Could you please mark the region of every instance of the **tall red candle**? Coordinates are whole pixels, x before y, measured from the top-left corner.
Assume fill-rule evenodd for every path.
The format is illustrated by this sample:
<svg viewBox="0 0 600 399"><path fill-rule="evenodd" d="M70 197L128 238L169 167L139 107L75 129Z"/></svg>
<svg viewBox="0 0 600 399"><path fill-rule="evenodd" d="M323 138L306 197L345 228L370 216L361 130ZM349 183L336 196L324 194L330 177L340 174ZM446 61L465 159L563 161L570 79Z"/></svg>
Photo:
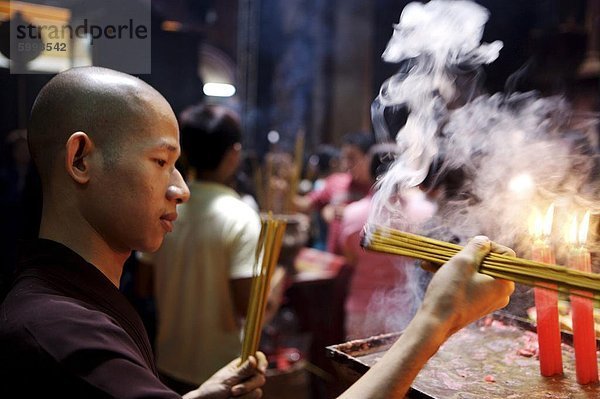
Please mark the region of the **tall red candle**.
<svg viewBox="0 0 600 399"><path fill-rule="evenodd" d="M534 290L537 319L537 331L539 346L540 371L542 375L546 377L563 374L561 343L558 308L558 293L554 290L535 287ZM533 251L533 260L554 264L554 255L550 246L543 244L534 244Z"/></svg>
<svg viewBox="0 0 600 399"><path fill-rule="evenodd" d="M535 287L534 291L536 312L540 367L541 375L548 377L563 374L561 343L558 308L558 293L554 290ZM541 215L537 214L532 233L533 233L535 238L532 248L532 256L533 260L551 264L555 263L554 253L549 241L551 230L554 207L551 205L546 214L544 221L542 222Z"/></svg>
<svg viewBox="0 0 600 399"><path fill-rule="evenodd" d="M596 348L596 342L593 313L593 303L591 299L579 296L571 295L571 309L573 329L573 341L575 353L576 378L579 384L586 384L598 382L598 370ZM587 227L589 223L589 212L586 214L579 230L579 245L575 244L570 247L568 252L567 263L569 267L586 272L591 272L591 263L589 251L584 246L587 234ZM571 242L577 242L577 220L575 216L573 223L571 238ZM579 293L585 295L584 291Z"/></svg>

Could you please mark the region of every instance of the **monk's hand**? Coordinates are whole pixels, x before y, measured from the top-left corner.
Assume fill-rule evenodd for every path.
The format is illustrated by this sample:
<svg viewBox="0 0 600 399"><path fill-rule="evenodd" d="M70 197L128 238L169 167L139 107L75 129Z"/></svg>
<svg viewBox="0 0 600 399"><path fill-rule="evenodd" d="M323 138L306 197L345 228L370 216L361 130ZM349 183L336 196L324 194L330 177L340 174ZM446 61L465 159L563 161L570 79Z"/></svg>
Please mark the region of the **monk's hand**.
<svg viewBox="0 0 600 399"><path fill-rule="evenodd" d="M262 352L258 352L240 365L240 359L235 359L226 366L219 370L197 389L183 396L184 399L226 399L232 397L246 399L262 398L262 387L265 382L265 373L267 366L267 361L265 356Z"/></svg>
<svg viewBox="0 0 600 399"><path fill-rule="evenodd" d="M432 318L445 327L448 336L470 323L493 311L506 306L514 289L514 283L506 280L498 279L479 273L479 267L485 256L491 252L514 256L514 252L508 248L492 242L485 236L476 236L462 250L437 270L428 288L420 311Z"/></svg>

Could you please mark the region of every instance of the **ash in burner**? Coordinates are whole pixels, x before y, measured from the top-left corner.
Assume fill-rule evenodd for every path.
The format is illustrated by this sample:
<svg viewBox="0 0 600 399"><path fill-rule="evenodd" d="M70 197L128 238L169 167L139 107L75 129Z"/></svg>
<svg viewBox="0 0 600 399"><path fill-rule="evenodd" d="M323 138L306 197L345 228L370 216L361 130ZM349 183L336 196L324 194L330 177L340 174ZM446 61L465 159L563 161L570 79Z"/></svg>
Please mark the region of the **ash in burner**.
<svg viewBox="0 0 600 399"><path fill-rule="evenodd" d="M533 325L513 317L496 314L477 323L471 325L455 333L428 362L418 375L411 388L419 392L419 397L447 399L472 398L489 398L538 399L547 398L572 399L600 397L600 384L582 386L576 383L574 364L574 352L571 346L563 343L564 377L545 378L539 374L539 361L535 353L537 349L537 335L532 331ZM341 371L348 371L364 373L381 358L393 342L395 334L359 340L329 348L334 361L342 367ZM535 352L531 357L523 351ZM489 381L488 375L493 378L494 382Z"/></svg>
<svg viewBox="0 0 600 399"><path fill-rule="evenodd" d="M575 113L562 96L540 97L536 92L487 94L480 91L483 65L493 62L501 54L502 42L480 43L489 14L485 8L471 1L448 1L434 0L425 4L411 3L404 10L383 55L385 61L399 64L399 72L385 82L372 106L373 125L380 140L395 139L401 154L389 170L379 181L369 223L410 231L442 240L463 243L474 235L485 234L495 241L514 248L519 256L529 257L528 220L534 206L544 209L552 202L558 208L556 225L568 225L559 216L584 209L600 212L596 199L600 191L597 176L598 167L597 115ZM401 205L403 196L414 187L429 188L437 197L438 213L422 226L409 226ZM527 288L518 288L512 310L522 313L532 302ZM386 119L401 111L403 124L397 131L389 131Z"/></svg>

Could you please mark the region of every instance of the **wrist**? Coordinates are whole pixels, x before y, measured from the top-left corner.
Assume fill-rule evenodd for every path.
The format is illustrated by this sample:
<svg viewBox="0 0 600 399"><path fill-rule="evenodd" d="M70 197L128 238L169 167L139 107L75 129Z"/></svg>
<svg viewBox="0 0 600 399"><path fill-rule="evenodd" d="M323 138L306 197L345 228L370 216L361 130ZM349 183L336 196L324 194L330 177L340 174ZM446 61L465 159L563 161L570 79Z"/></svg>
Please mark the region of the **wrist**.
<svg viewBox="0 0 600 399"><path fill-rule="evenodd" d="M419 318L423 323L428 325L431 329L441 335L444 341L458 329L456 326L460 324L461 312L461 307L457 305L453 301L448 298L428 298L426 295L415 317L415 319Z"/></svg>
<svg viewBox="0 0 600 399"><path fill-rule="evenodd" d="M418 312L399 338L379 361L358 381L349 388L340 398L363 398L380 399L392 397L404 397L414 379L425 364L437 351L448 335L447 325L423 310Z"/></svg>
<svg viewBox="0 0 600 399"><path fill-rule="evenodd" d="M451 321L446 318L441 317L435 312L430 312L429 310L421 308L417 313L405 331L418 336L427 336L434 353L439 347L452 333L451 325L452 325Z"/></svg>
<svg viewBox="0 0 600 399"><path fill-rule="evenodd" d="M200 388L197 389L192 391L191 391L182 396L182 399L198 399L202 397L200 390Z"/></svg>

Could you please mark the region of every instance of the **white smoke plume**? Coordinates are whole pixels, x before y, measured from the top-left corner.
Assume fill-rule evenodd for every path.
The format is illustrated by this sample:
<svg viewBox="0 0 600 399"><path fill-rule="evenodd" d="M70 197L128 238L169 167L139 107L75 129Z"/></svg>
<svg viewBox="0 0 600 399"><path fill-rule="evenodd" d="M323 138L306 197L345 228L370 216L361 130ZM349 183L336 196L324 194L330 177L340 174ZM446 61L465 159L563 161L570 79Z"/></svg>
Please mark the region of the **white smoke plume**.
<svg viewBox="0 0 600 399"><path fill-rule="evenodd" d="M551 202L570 210L600 210L594 199L600 191L594 179L597 166L596 115L575 115L565 100L560 96L541 98L536 92L484 94L480 92L478 84L482 65L493 62L500 54L502 42L480 43L489 11L471 1L453 1L433 0L426 4L412 3L406 6L383 55L384 61L400 63L400 71L386 81L372 107L373 126L380 141L395 136L400 155L388 173L380 179L369 223L417 231L437 238L463 242L475 234L486 234L496 241L519 248L520 238L526 236L528 219L534 205L543 211ZM437 215L423 227L408 226L402 207L402 194L425 181L432 164L436 165L437 182L446 192L441 198ZM384 116L385 109L406 110L408 117L403 127L397 132L389 132ZM459 181L448 182L449 176L460 176Z"/></svg>

